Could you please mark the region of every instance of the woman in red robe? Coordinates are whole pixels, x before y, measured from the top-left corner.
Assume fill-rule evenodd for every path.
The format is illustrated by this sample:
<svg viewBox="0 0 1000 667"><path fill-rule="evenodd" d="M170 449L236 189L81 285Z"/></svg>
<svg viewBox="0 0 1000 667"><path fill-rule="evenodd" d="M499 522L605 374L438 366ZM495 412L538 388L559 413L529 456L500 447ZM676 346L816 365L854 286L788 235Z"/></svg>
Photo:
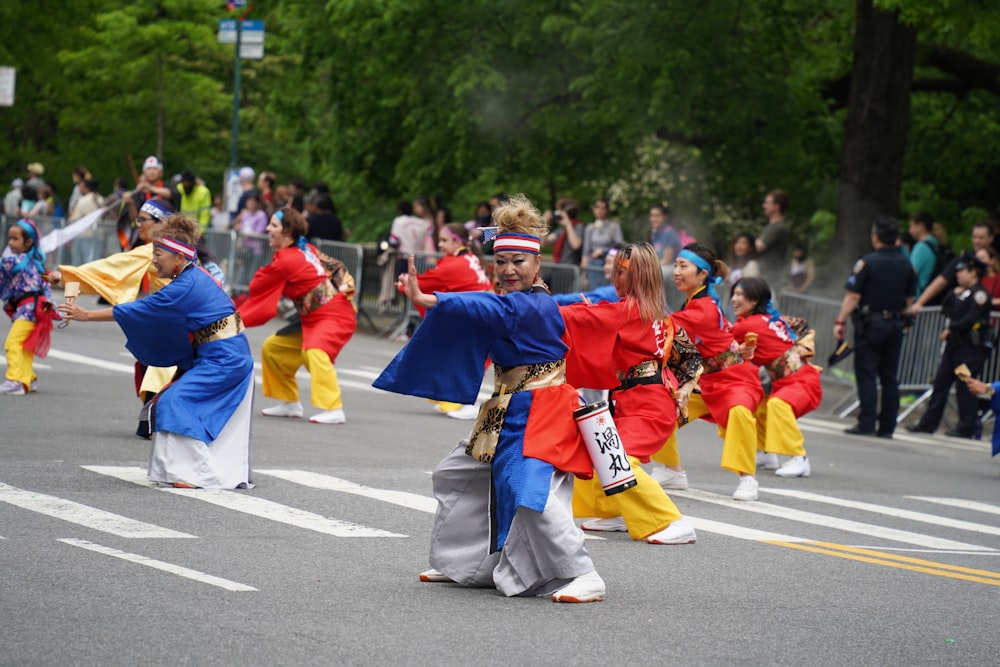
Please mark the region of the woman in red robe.
<svg viewBox="0 0 1000 667"><path fill-rule="evenodd" d="M353 279L341 265L335 265L332 270L322 262L317 250L306 241L308 226L302 215L290 207L279 210L271 218L267 227L270 245L275 251L272 261L257 271L250 283L248 299L238 308L244 324L249 327L265 324L276 315L278 299L284 295L293 301L301 322L280 330L266 339L262 347L263 395L280 400L281 404L261 411L266 416L299 418L303 416L295 373L304 364L311 375L311 402L322 411L309 419L312 423L341 424L346 422L341 393L334 365L340 351L352 337L356 327L356 313L352 299Z"/></svg>
<svg viewBox="0 0 1000 667"><path fill-rule="evenodd" d="M816 409L822 400L822 388L819 370L802 359L797 343L798 336L772 305L770 286L762 278L748 277L740 280L733 287L732 303L738 319L733 328L733 336L740 345L744 358L756 366L765 368L772 381L770 394L760 405L757 411L758 438L757 447L767 453L792 457L774 473L784 477L808 477L811 471L804 447L804 438L797 424L797 418Z"/></svg>
<svg viewBox="0 0 1000 667"><path fill-rule="evenodd" d="M723 440L722 467L741 476L733 497L737 500L752 501L758 498L755 459L757 425L754 414L764 394L754 365L744 363L732 334L731 326L724 316L715 287L728 275L728 268L706 244L692 243L682 249L675 260L673 275L676 288L687 296L684 308L672 314L672 319L691 336L703 358L704 372L699 381L700 393L692 394L688 409L690 419L703 418L718 424ZM652 476L666 488L687 488L687 477L681 466L675 432L653 459L667 467L655 470Z"/></svg>

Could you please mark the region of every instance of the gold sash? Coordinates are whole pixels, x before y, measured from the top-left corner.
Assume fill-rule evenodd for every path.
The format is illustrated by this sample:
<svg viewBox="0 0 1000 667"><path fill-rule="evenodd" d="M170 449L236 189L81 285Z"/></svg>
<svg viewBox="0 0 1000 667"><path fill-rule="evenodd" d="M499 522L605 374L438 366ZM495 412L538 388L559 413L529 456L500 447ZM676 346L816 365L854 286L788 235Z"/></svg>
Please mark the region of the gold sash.
<svg viewBox="0 0 1000 667"><path fill-rule="evenodd" d="M484 462L490 463L494 456L500 432L503 425L511 397L515 393L565 384L565 360L517 366L505 369L494 364L495 380L495 391L492 397L482 404L466 449L467 454Z"/></svg>
<svg viewBox="0 0 1000 667"><path fill-rule="evenodd" d="M205 343L234 337L245 330L240 314L236 312L204 327L193 333L193 345L197 346Z"/></svg>

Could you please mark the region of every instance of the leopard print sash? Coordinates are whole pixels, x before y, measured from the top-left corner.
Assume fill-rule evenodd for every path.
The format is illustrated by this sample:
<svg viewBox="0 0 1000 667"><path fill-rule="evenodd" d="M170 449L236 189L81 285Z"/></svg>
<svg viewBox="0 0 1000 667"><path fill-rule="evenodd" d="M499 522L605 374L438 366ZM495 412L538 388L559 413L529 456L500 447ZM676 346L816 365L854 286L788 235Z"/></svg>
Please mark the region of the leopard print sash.
<svg viewBox="0 0 1000 667"><path fill-rule="evenodd" d="M192 345L198 346L208 342L234 337L245 330L240 314L237 312L233 314L216 321L198 330L192 334Z"/></svg>
<svg viewBox="0 0 1000 667"><path fill-rule="evenodd" d="M294 305L300 317L315 311L333 299L337 293L329 279L327 279L313 288L303 296L293 300Z"/></svg>
<svg viewBox="0 0 1000 667"><path fill-rule="evenodd" d="M466 449L467 454L483 462L491 462L494 456L500 432L503 426L511 396L515 393L565 384L565 360L560 360L512 367L505 369L494 364L495 382L495 391L492 397L482 404Z"/></svg>

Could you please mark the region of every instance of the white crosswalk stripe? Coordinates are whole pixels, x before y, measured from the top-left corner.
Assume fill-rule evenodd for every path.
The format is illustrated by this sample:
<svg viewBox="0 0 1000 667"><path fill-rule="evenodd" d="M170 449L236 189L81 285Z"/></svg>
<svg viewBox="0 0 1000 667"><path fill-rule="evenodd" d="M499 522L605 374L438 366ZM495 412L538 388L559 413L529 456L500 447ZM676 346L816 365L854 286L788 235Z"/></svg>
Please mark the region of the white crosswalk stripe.
<svg viewBox="0 0 1000 667"><path fill-rule="evenodd" d="M1000 535L1000 527L977 523L958 520L945 517L865 502L852 501L814 493L790 489L764 488L758 489L763 492L810 501L830 504L842 507L862 510L908 520L946 527L992 535Z"/></svg>
<svg viewBox="0 0 1000 667"><path fill-rule="evenodd" d="M933 497L913 496L907 496L907 498L935 503L947 506L970 510L974 511L1000 515L1000 506L995 506L984 503L959 499Z"/></svg>
<svg viewBox="0 0 1000 667"><path fill-rule="evenodd" d="M827 528L855 533L888 540L937 549L977 551L994 551L990 548L877 525L864 523L761 502L746 502L734 500L726 496L690 489L685 491L670 491L671 495L727 507L738 510L821 526Z"/></svg>
<svg viewBox="0 0 1000 667"><path fill-rule="evenodd" d="M196 536L139 521L64 499L31 491L23 490L0 482L0 501L28 510L103 532L126 538L192 538Z"/></svg>
<svg viewBox="0 0 1000 667"><path fill-rule="evenodd" d="M438 504L435 499L425 496L399 491L376 489L331 476L312 472L297 470L255 470L255 474L260 474L272 476L307 487L325 490L344 492L381 501L424 512L435 513Z"/></svg>
<svg viewBox="0 0 1000 667"><path fill-rule="evenodd" d="M249 592L259 590L253 587L166 562L140 555L123 551L84 540L71 538L61 538L56 541L142 565L235 592Z"/></svg>
<svg viewBox="0 0 1000 667"><path fill-rule="evenodd" d="M141 486L155 488L156 490L202 501L232 510L309 530L339 537L408 537L401 534L368 527L342 520L329 518L312 512L284 505L245 493L223 490L193 489L179 489L155 486L148 481L145 470L141 468L102 466L81 466L86 470L120 479Z"/></svg>

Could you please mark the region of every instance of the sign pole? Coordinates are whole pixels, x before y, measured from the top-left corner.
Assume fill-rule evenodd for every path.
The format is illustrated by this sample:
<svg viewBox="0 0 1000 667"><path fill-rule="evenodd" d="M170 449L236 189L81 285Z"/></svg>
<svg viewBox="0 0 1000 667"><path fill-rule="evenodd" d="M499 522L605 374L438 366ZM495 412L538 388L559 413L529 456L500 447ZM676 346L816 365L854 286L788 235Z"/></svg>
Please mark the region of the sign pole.
<svg viewBox="0 0 1000 667"><path fill-rule="evenodd" d="M230 160L230 168L234 170L237 168L238 150L239 118L239 102L241 67L241 58L240 53L242 25L243 19L241 15L236 22L236 41L234 71L233 106Z"/></svg>

